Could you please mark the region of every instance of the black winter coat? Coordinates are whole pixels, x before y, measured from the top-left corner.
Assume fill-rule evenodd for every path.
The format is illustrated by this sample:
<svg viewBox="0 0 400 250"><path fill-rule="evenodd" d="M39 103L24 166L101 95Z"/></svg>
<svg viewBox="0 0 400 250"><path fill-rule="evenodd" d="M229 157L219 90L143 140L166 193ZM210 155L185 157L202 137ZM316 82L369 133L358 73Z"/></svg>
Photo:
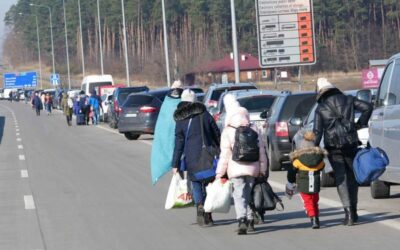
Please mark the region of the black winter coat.
<svg viewBox="0 0 400 250"><path fill-rule="evenodd" d="M335 131L334 125L337 114L329 107L335 107L338 112L343 115L343 117L350 121L354 121L354 116L355 110L361 112L361 115L356 124L356 128L359 129L367 126L373 109L371 104L354 98L350 98L344 94L337 88L332 88L320 94L317 98L318 106L315 112L314 128L313 131L316 136L315 145L319 146L322 137L324 134L324 140L325 148L329 150L331 149L335 149L333 142L328 140ZM351 147L356 147L359 145L356 144Z"/></svg>
<svg viewBox="0 0 400 250"><path fill-rule="evenodd" d="M202 147L202 141L200 119L201 114L203 117L203 123L205 142L205 146L215 146L219 148L220 142L220 131L213 118L208 112L202 103L197 103L181 102L178 106L174 114L174 118L176 122L175 141L175 147L173 155L173 166L179 168L182 155L185 155L185 161L189 179L192 174L198 172L199 168L198 163L200 154ZM192 120L188 131L188 127L190 119Z"/></svg>

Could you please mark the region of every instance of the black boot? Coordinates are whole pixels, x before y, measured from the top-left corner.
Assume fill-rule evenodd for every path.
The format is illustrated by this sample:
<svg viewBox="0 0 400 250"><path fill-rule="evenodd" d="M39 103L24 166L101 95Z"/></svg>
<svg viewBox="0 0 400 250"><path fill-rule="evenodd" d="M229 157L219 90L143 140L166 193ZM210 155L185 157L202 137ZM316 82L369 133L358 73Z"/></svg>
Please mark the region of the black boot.
<svg viewBox="0 0 400 250"><path fill-rule="evenodd" d="M212 213L205 213L204 216L204 222L205 226L213 226L214 224L214 222L212 217Z"/></svg>
<svg viewBox="0 0 400 250"><path fill-rule="evenodd" d="M247 218L240 218L239 220L238 231L238 235L242 235L247 234L248 224Z"/></svg>
<svg viewBox="0 0 400 250"><path fill-rule="evenodd" d="M313 217L310 217L312 229L318 229L320 228L320 224L319 217L317 216Z"/></svg>
<svg viewBox="0 0 400 250"><path fill-rule="evenodd" d="M343 223L343 225L352 226L354 225L354 215L351 211L350 207L345 207L344 209L345 213L345 217Z"/></svg>
<svg viewBox="0 0 400 250"><path fill-rule="evenodd" d="M354 205L350 207L350 211L353 217L353 222L356 223L358 222L358 220L357 207L358 206Z"/></svg>
<svg viewBox="0 0 400 250"><path fill-rule="evenodd" d="M198 205L197 208L197 213L196 220L199 226L204 226L205 222L205 213L203 205Z"/></svg>
<svg viewBox="0 0 400 250"><path fill-rule="evenodd" d="M248 232L252 233L250 232L255 232L255 230L254 226L255 222L253 218L252 220L250 220L248 221L248 225L247 232L250 233Z"/></svg>

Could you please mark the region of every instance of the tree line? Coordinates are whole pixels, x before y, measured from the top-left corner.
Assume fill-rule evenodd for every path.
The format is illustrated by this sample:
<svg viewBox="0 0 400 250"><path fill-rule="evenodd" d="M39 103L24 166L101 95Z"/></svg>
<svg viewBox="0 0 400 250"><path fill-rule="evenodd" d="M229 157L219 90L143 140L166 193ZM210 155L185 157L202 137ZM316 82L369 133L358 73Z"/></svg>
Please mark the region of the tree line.
<svg viewBox="0 0 400 250"><path fill-rule="evenodd" d="M369 59L383 59L400 50L400 0L314 0L314 14L317 51L317 64L306 68L308 72L333 71L354 71L367 67ZM207 61L220 58L232 51L231 30L230 0L165 0L169 43L170 47L171 68L177 77L181 76ZM57 72L66 73L63 8L61 0L20 0L6 13L5 22L12 29L5 44L5 55L15 64L35 59L37 55L35 14L38 16L41 37L40 42L43 49L43 56L49 66L51 62L51 49L48 11L44 8L31 7L29 3L46 5L52 8ZM161 0L125 0L125 8L129 59L132 73L135 79L147 80L155 82L165 78ZM100 11L105 68L106 72L124 75L124 62L121 5L121 0L100 0ZM99 72L99 39L96 0L81 0L85 61L89 71ZM258 55L255 0L235 0L239 48L241 52ZM65 0L69 47L73 73L80 73L81 51L77 0Z"/></svg>

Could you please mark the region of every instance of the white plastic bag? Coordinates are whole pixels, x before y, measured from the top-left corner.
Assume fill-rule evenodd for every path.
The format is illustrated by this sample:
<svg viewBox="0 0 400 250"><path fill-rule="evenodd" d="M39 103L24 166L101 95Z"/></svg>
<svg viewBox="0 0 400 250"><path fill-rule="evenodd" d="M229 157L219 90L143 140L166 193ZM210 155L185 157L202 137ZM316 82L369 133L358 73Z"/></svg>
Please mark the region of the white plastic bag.
<svg viewBox="0 0 400 250"><path fill-rule="evenodd" d="M334 171L330 162L328 158L326 157L324 157L324 164L325 162L324 172L327 174L334 172Z"/></svg>
<svg viewBox="0 0 400 250"><path fill-rule="evenodd" d="M225 179L219 179L209 184L206 188L207 194L204 206L205 212L228 213L230 209L231 204L232 186L231 182Z"/></svg>
<svg viewBox="0 0 400 250"><path fill-rule="evenodd" d="M193 201L191 189L190 184L187 179L183 179L180 175L179 173L175 173L172 178L168 191L165 207L166 210L174 208L181 208L193 205Z"/></svg>

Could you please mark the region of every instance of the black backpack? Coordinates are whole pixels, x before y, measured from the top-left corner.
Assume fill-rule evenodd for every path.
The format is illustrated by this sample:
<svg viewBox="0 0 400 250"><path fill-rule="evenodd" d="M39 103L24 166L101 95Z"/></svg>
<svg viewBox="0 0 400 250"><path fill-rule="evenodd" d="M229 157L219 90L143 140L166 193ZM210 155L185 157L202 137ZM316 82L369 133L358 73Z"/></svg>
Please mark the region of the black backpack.
<svg viewBox="0 0 400 250"><path fill-rule="evenodd" d="M326 103L326 104L336 117L334 123L334 133L326 133L327 145L338 149L351 147L358 144L358 140L359 141L357 132L354 120L350 120L344 117L343 114L339 113L336 108ZM354 110L353 101L352 97L348 97L348 104L351 105L351 109ZM350 112L354 115L354 111Z"/></svg>
<svg viewBox="0 0 400 250"><path fill-rule="evenodd" d="M236 128L234 147L233 145L232 160L240 162L254 162L259 161L259 148L258 144L259 140L258 137L258 133L248 126L241 126Z"/></svg>

